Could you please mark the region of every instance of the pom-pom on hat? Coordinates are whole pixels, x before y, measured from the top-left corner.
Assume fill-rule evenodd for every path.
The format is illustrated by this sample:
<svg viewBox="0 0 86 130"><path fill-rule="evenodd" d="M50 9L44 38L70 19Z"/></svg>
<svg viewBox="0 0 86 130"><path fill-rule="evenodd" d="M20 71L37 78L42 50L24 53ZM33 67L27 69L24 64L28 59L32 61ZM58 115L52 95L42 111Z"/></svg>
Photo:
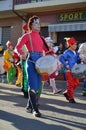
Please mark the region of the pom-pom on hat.
<svg viewBox="0 0 86 130"><path fill-rule="evenodd" d="M27 31L28 29L28 24L26 23L22 26L22 30Z"/></svg>
<svg viewBox="0 0 86 130"><path fill-rule="evenodd" d="M13 46L13 44L9 41L7 41L6 45L9 49L10 46Z"/></svg>
<svg viewBox="0 0 86 130"><path fill-rule="evenodd" d="M78 42L76 40L74 37L71 37L71 38L67 40L67 44L70 46Z"/></svg>

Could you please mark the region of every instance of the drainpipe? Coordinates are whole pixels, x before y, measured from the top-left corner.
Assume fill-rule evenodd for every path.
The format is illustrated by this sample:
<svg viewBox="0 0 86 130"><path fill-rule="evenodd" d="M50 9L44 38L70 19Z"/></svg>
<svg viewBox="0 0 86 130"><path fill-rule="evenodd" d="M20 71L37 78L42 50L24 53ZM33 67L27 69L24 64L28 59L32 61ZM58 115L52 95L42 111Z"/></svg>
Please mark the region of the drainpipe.
<svg viewBox="0 0 86 130"><path fill-rule="evenodd" d="M13 1L13 5L12 9L13 13L14 13L23 20L27 23L27 20L17 12L14 10L14 0Z"/></svg>

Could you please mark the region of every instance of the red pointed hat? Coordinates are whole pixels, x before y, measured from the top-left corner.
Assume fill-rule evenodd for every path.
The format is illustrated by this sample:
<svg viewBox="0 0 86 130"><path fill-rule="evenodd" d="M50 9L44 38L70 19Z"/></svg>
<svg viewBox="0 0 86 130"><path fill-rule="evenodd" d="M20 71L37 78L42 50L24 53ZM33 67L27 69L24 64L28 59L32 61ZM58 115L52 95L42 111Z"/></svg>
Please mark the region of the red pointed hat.
<svg viewBox="0 0 86 130"><path fill-rule="evenodd" d="M28 24L26 22L22 27L22 28L24 31L28 30Z"/></svg>
<svg viewBox="0 0 86 130"><path fill-rule="evenodd" d="M77 43L76 39L73 37L71 37L68 41L67 39L67 43L69 46L74 44Z"/></svg>

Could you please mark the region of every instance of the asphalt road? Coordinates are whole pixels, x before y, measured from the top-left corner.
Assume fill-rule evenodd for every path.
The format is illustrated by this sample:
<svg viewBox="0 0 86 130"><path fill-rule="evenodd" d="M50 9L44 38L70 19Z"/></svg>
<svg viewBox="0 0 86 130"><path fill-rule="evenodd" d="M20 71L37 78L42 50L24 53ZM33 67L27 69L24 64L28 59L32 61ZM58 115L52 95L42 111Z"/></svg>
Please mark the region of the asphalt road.
<svg viewBox="0 0 86 130"><path fill-rule="evenodd" d="M52 94L52 89L50 86L46 85L44 86L42 95L40 101L41 105L40 106L40 112L42 113L42 117L40 118L35 117L31 114L26 112L25 108L27 103L27 99L24 98L20 87L16 87L15 85L10 85L6 83L0 83L0 130L86 130L86 97L82 96L81 94L82 88L80 83L79 87L76 89L75 94L75 99L77 103L76 104L72 104L68 102L65 98L62 93L55 95ZM63 81L56 81L57 85L57 87L63 91L65 90L66 86L65 82Z"/></svg>

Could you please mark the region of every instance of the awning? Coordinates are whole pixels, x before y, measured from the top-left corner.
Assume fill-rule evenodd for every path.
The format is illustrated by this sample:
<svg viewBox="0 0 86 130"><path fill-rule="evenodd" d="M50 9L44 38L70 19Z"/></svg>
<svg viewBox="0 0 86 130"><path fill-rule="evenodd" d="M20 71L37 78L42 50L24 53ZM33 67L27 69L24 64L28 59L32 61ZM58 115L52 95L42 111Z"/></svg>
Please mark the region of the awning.
<svg viewBox="0 0 86 130"><path fill-rule="evenodd" d="M86 30L86 22L75 22L77 23L74 22L72 23L68 23L56 24L48 25L48 31L51 32L59 32L72 31L80 31L84 30L82 31Z"/></svg>

